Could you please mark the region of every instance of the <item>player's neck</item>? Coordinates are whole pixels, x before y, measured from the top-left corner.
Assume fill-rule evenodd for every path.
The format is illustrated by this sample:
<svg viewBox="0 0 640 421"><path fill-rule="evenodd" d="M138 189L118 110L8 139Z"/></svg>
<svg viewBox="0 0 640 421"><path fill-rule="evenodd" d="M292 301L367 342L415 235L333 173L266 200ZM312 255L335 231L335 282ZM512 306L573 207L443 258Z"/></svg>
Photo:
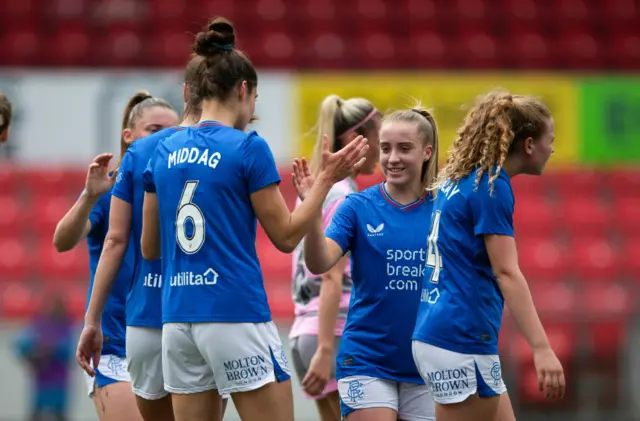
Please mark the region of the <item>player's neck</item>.
<svg viewBox="0 0 640 421"><path fill-rule="evenodd" d="M189 127L193 126L197 124L199 120L198 118L190 115L186 116L184 116L184 118L182 122L180 124L181 127Z"/></svg>
<svg viewBox="0 0 640 421"><path fill-rule="evenodd" d="M413 183L409 183L404 185L398 185L387 182L385 182L384 186L387 193L394 201L402 205L406 205L412 203L421 198L424 194L424 190L420 184Z"/></svg>
<svg viewBox="0 0 640 421"><path fill-rule="evenodd" d="M200 120L200 122L207 121L215 121L230 127L234 127L237 118L235 111L231 109L225 104L215 101L205 101L203 104L203 108Z"/></svg>
<svg viewBox="0 0 640 421"><path fill-rule="evenodd" d="M508 156L505 160L502 167L508 176L511 178L521 173L522 165L517 156Z"/></svg>

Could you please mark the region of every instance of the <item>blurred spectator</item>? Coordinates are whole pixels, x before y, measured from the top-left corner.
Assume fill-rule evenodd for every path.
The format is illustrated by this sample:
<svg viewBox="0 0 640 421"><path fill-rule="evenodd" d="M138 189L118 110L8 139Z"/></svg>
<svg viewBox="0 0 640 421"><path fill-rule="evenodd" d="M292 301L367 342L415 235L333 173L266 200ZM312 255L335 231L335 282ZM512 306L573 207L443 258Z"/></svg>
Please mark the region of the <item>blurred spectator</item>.
<svg viewBox="0 0 640 421"><path fill-rule="evenodd" d="M51 420L62 421L67 420L68 394L70 383L69 374L75 336L73 325L61 297L57 297L46 303L42 309L19 335L15 343L15 349L18 357L25 361L32 373L33 382L32 386L31 421L40 421Z"/></svg>

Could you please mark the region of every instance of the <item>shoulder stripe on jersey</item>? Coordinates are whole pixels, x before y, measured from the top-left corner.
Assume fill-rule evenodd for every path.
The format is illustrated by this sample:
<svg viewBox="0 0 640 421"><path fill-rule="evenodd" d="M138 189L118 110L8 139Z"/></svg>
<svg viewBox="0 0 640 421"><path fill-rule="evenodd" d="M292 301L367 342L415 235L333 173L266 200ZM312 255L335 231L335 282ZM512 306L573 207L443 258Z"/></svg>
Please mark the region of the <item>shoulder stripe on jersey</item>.
<svg viewBox="0 0 640 421"><path fill-rule="evenodd" d="M380 192L387 202L393 206L403 211L409 210L414 208L418 206L424 202L426 198L427 194L426 194L421 198L415 201L405 205L400 204L389 196L384 186L384 182L379 184L379 188Z"/></svg>

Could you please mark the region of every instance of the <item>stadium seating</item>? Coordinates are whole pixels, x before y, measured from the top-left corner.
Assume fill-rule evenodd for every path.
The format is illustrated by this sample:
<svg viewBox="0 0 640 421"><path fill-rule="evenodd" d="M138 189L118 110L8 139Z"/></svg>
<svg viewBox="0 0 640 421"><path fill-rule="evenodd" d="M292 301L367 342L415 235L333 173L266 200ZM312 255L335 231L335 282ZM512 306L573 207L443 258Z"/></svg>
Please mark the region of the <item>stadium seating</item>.
<svg viewBox="0 0 640 421"><path fill-rule="evenodd" d="M457 0L445 8L433 0L363 0L347 2L332 0L301 0L287 5L281 0L199 0L192 2L181 0L128 1L90 0L69 8L40 0L5 2L0 20L0 54L9 66L116 66L149 67L182 65L187 58L190 36L204 26L203 18L218 15L229 17L246 36L238 41L259 67L334 68L483 68L607 70L612 69L631 70L640 68L640 8L634 0L601 1L597 0L561 0L551 8L551 1L515 0ZM83 24L89 16L98 24L89 29Z"/></svg>

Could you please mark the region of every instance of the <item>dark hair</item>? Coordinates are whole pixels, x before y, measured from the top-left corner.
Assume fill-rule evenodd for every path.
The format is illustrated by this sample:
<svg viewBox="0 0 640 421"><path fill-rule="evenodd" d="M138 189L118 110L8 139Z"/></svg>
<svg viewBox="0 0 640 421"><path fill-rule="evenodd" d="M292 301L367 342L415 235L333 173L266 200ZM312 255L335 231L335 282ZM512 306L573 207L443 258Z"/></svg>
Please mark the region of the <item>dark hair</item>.
<svg viewBox="0 0 640 421"><path fill-rule="evenodd" d="M4 94L0 93L0 133L4 132L9 126L11 121L12 115L12 104Z"/></svg>
<svg viewBox="0 0 640 421"><path fill-rule="evenodd" d="M223 101L227 100L233 89L240 83L246 80L250 93L257 87L257 74L251 62L243 52L235 48L236 39L233 25L227 19L219 17L212 20L209 24L206 32L201 32L197 34L193 48L194 53L204 58L200 81L198 89L198 95L202 100L216 98Z"/></svg>
<svg viewBox="0 0 640 421"><path fill-rule="evenodd" d="M186 85L188 97L186 99L186 104L184 112L184 117L191 116L197 121L200 117L202 110L202 101L199 95L199 88L202 76L201 73L204 60L202 56L192 54L190 59L186 67L184 77L184 84Z"/></svg>

